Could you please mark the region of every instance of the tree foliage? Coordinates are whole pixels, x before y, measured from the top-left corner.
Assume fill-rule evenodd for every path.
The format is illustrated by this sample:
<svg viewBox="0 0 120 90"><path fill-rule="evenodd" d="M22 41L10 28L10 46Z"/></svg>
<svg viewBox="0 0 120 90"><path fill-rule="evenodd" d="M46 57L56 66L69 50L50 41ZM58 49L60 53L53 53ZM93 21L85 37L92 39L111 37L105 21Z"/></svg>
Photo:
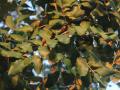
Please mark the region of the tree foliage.
<svg viewBox="0 0 120 90"><path fill-rule="evenodd" d="M0 32L0 56L4 58L8 57L10 68L8 72L12 75L22 71L23 69L31 63L30 57L25 57L24 55L33 51L32 46L36 46L39 48L43 48L46 46L52 49L56 49L57 53L63 54L57 56L58 62L62 58L63 60L69 68L70 71L75 75L86 76L91 73L94 77L90 76L99 82L103 85L105 85L105 81L101 79L111 73L117 73L113 67L115 55L114 54L110 55L110 52L107 53L100 47L109 46L115 53L120 48L117 46L119 42L120 19L120 4L119 0L78 0L80 1L75 0L22 0L14 2L16 4L7 4L6 0L0 0L0 12L2 13L0 16L4 21L6 27L1 27ZM108 54L109 57L114 57L110 60L106 58L103 60L101 53L102 52ZM15 18L11 13L9 15L7 12L13 9L17 13ZM8 8L3 10L3 13L1 9L4 3L8 5ZM14 62L10 61L12 58L16 58ZM32 4L27 5L26 1L28 1ZM13 5L9 9L9 5ZM105 63L108 61L109 65ZM31 17L35 17L32 20ZM65 56L67 53L68 57ZM78 56L74 54L79 54ZM7 13L7 17L6 14Z"/></svg>

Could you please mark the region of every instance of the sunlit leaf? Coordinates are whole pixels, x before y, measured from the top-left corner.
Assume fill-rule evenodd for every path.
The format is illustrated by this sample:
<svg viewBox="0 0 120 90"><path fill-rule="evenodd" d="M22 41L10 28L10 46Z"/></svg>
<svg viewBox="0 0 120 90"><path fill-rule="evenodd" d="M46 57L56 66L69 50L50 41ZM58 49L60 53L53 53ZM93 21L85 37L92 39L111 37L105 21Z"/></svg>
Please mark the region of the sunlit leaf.
<svg viewBox="0 0 120 90"><path fill-rule="evenodd" d="M32 32L33 31L33 27L28 25L21 27L17 29L18 31L25 32Z"/></svg>
<svg viewBox="0 0 120 90"><path fill-rule="evenodd" d="M21 5L25 3L27 0L21 0Z"/></svg>
<svg viewBox="0 0 120 90"><path fill-rule="evenodd" d="M35 27L35 26L39 26L41 22L40 20L35 20L37 21L34 21L31 25Z"/></svg>
<svg viewBox="0 0 120 90"><path fill-rule="evenodd" d="M24 42L21 44L16 45L21 49L22 52L31 52L32 50L32 45L30 43Z"/></svg>
<svg viewBox="0 0 120 90"><path fill-rule="evenodd" d="M63 5L64 7L67 6L71 5L75 2L77 1L75 0L57 0L57 4L62 7Z"/></svg>
<svg viewBox="0 0 120 90"><path fill-rule="evenodd" d="M94 52L89 52L89 54L90 54L88 59L89 59L88 63L91 67L95 68L99 68L103 67L103 66L99 57L97 55L96 56Z"/></svg>
<svg viewBox="0 0 120 90"><path fill-rule="evenodd" d="M10 37L15 40L18 41L24 41L25 37L24 37L20 35L15 34L11 34Z"/></svg>
<svg viewBox="0 0 120 90"><path fill-rule="evenodd" d="M100 76L104 76L109 74L110 72L111 74L111 70L108 68L104 66L102 66L102 67L95 70L95 72L97 72Z"/></svg>
<svg viewBox="0 0 120 90"><path fill-rule="evenodd" d="M75 5L71 11L70 10L65 12L66 17L67 16L71 19L75 19L83 15L84 15L85 11L81 9L79 5L76 6Z"/></svg>
<svg viewBox="0 0 120 90"><path fill-rule="evenodd" d="M40 40L30 40L30 42L34 44L39 46L40 45L41 47L42 43Z"/></svg>
<svg viewBox="0 0 120 90"><path fill-rule="evenodd" d="M19 16L16 20L16 24L18 24L23 20L28 17L30 16L28 15L23 15Z"/></svg>
<svg viewBox="0 0 120 90"><path fill-rule="evenodd" d="M68 44L70 42L70 38L66 35L57 35L56 38L57 38L59 42L66 44Z"/></svg>
<svg viewBox="0 0 120 90"><path fill-rule="evenodd" d="M48 48L49 47L44 46L40 46L38 49L40 53L41 56L43 56L41 57L45 59L49 57L48 56L50 52Z"/></svg>
<svg viewBox="0 0 120 90"><path fill-rule="evenodd" d="M43 38L47 40L51 38L52 34L52 32L48 30L40 30L39 33L39 35Z"/></svg>
<svg viewBox="0 0 120 90"><path fill-rule="evenodd" d="M80 26L75 26L76 31L78 35L84 35L89 28L90 26L90 22L86 21L84 21L80 23Z"/></svg>
<svg viewBox="0 0 120 90"><path fill-rule="evenodd" d="M12 51L1 50L0 53L2 56L7 57L8 57L21 58L22 56L22 54L18 52Z"/></svg>
<svg viewBox="0 0 120 90"><path fill-rule="evenodd" d="M14 30L15 26L14 21L12 16L7 16L5 21L7 26L12 29Z"/></svg>
<svg viewBox="0 0 120 90"><path fill-rule="evenodd" d="M0 33L3 34L7 34L7 30L1 29L0 28Z"/></svg>
<svg viewBox="0 0 120 90"><path fill-rule="evenodd" d="M85 6L83 7L87 7L91 8L92 6L91 7L90 2L86 1L87 2L82 2L81 5Z"/></svg>
<svg viewBox="0 0 120 90"><path fill-rule="evenodd" d="M118 36L117 35L113 33L112 35L107 35L107 33L105 33L102 29L98 27L98 28L93 26L91 27L90 27L93 33L98 34L104 38L105 39L114 39Z"/></svg>
<svg viewBox="0 0 120 90"><path fill-rule="evenodd" d="M71 60L68 58L64 58L66 59L63 59L64 64L69 68L70 68L72 64L71 65Z"/></svg>
<svg viewBox="0 0 120 90"><path fill-rule="evenodd" d="M53 48L57 45L58 41L57 40L53 40L49 39L48 41L47 39L47 43L49 47Z"/></svg>
<svg viewBox="0 0 120 90"><path fill-rule="evenodd" d="M74 35L76 31L77 30L73 27L68 27L68 32L69 30L70 35Z"/></svg>
<svg viewBox="0 0 120 90"><path fill-rule="evenodd" d="M75 77L77 74L77 70L75 66L73 68L72 66L71 72Z"/></svg>
<svg viewBox="0 0 120 90"><path fill-rule="evenodd" d="M8 70L8 75L14 75L19 73L22 72L25 67L32 63L32 60L26 59L24 60L17 60L13 63L12 64L10 67L9 72Z"/></svg>
<svg viewBox="0 0 120 90"><path fill-rule="evenodd" d="M94 77L96 80L97 81L101 83L105 88L107 83L105 81L104 83L102 79L101 81L101 78L99 74L95 73L94 72Z"/></svg>
<svg viewBox="0 0 120 90"><path fill-rule="evenodd" d="M11 47L10 43L0 42L0 46L10 49Z"/></svg>
<svg viewBox="0 0 120 90"><path fill-rule="evenodd" d="M54 19L49 21L49 26L52 27L60 25L62 25L66 22L64 20L58 19Z"/></svg>
<svg viewBox="0 0 120 90"><path fill-rule="evenodd" d="M79 57L79 59L78 57L76 62L77 70L80 76L86 76L88 72L89 69L87 64L85 60L85 59Z"/></svg>
<svg viewBox="0 0 120 90"><path fill-rule="evenodd" d="M61 60L63 60L64 56L62 53L57 53L56 56L56 61L59 62Z"/></svg>

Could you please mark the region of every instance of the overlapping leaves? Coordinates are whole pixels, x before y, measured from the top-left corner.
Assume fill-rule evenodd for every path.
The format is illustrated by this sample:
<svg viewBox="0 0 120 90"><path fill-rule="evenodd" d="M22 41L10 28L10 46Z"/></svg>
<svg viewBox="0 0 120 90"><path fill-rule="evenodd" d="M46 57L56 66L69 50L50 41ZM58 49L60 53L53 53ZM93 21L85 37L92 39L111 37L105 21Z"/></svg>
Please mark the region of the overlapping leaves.
<svg viewBox="0 0 120 90"><path fill-rule="evenodd" d="M38 48L40 48L44 46L48 46L50 49L54 48L59 44L67 45L72 43L73 41L75 44L74 39L72 42L72 37L77 34L77 35L81 37L89 34L94 37L96 34L99 38L100 36L99 40L102 38L105 43L104 44L108 44L104 41L107 40L114 40L119 37L118 36L114 31L114 29L112 33L108 33L108 29L110 26L106 28L102 27L98 19L101 17L108 16L109 19L109 14L111 14L116 18L115 20L118 24L119 26L120 18L120 14L119 4L116 8L112 0L109 1L111 2L107 4L101 0L100 1L90 0L92 1L86 0L88 1L81 0L81 2L74 0L54 0L57 2L49 2L47 3L50 8L45 7L47 8L41 7L45 9L45 13L43 13L43 16L41 15L37 17L41 17L34 21L33 21L29 19L27 25L23 25L19 24L23 21L26 22L25 19L29 17L32 14L25 14L27 15L22 14L21 10L25 9L21 5L25 4L26 0L22 0L20 5L18 9L18 14L19 14L17 19L15 19L11 16L7 16L5 20L6 26L7 24L7 29L0 29L0 35L1 33L4 37L4 41L0 42L0 55L6 57L23 58L23 54L27 52L32 52L32 46L37 44ZM89 55L88 59L80 57L76 59L76 66L73 71L77 70L80 76L86 76L89 72L91 69L94 74L94 76L98 78L98 82L99 81L102 83L99 76L100 75L101 77L104 76L110 72L112 71L102 65L101 61L92 51L88 51ZM27 60L16 60L11 66L9 72L9 74L15 74L22 71L27 65L31 63L31 61ZM64 59L66 60L63 60L65 64L71 68L71 61L68 59ZM8 33L9 29L14 31L14 32L8 35ZM64 56L60 55L58 59L58 62L62 57L62 60ZM108 7L112 4L114 10L110 10L112 9ZM13 42L14 41L13 45L15 46L11 48L11 42ZM84 46L83 43L80 47ZM52 6L52 10L50 9L51 7L49 6ZM40 37L36 39L36 36ZM100 42L100 44L103 44L103 43ZM88 41L83 41L86 42Z"/></svg>

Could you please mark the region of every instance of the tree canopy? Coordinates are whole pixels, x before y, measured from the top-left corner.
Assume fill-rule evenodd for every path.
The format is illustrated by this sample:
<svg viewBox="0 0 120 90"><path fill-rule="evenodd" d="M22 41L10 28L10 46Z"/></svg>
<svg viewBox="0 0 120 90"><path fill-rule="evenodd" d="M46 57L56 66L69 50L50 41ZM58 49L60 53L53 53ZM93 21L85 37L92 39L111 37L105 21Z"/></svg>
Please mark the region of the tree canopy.
<svg viewBox="0 0 120 90"><path fill-rule="evenodd" d="M57 54L56 57L56 62L59 62L61 59L66 64L70 72L76 76L84 77L89 78L89 82L93 81L97 81L103 86L105 86L107 80L103 79L106 77L109 77L114 74L114 75L119 76L120 72L120 61L118 58L120 54L119 49L120 51L120 45L119 47L120 41L119 39L120 35L120 4L119 0L14 0L1 0L0 3L0 21L1 19L0 26L0 63L4 62L8 64L7 69L9 71L5 71L3 65L0 66L0 70L3 70L3 72L8 72L9 75L13 75L21 72L27 66L32 63L31 56L32 58L32 54L36 46L38 51L42 53L42 49L43 50L51 49L49 50L55 49Z"/></svg>

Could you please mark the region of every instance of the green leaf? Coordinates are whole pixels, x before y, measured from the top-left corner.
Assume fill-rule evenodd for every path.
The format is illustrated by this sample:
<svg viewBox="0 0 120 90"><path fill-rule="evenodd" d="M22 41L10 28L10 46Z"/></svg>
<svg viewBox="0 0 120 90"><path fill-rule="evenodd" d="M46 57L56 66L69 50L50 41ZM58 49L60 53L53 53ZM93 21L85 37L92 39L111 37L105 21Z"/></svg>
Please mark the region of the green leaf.
<svg viewBox="0 0 120 90"><path fill-rule="evenodd" d="M35 30L34 28L34 31L31 36L31 39L36 39L36 36L38 36L39 30L37 27Z"/></svg>
<svg viewBox="0 0 120 90"><path fill-rule="evenodd" d="M16 20L16 24L19 24L21 21L30 16L31 15L23 15L19 16Z"/></svg>
<svg viewBox="0 0 120 90"><path fill-rule="evenodd" d="M78 57L76 62L77 70L80 76L86 76L88 72L89 69L87 63L85 59L79 57L79 59Z"/></svg>
<svg viewBox="0 0 120 90"><path fill-rule="evenodd" d="M106 87L107 83L102 80L101 79L100 75L96 73L94 73L94 78L98 81L105 87Z"/></svg>
<svg viewBox="0 0 120 90"><path fill-rule="evenodd" d="M7 26L12 29L14 30L15 26L14 21L12 16L7 16L5 21Z"/></svg>
<svg viewBox="0 0 120 90"><path fill-rule="evenodd" d="M74 76L76 76L78 72L77 71L76 67L74 67L76 66L72 67L71 72Z"/></svg>
<svg viewBox="0 0 120 90"><path fill-rule="evenodd" d="M45 61L46 57L47 59L50 52L47 46L39 46L38 51L39 49L40 54Z"/></svg>
<svg viewBox="0 0 120 90"><path fill-rule="evenodd" d="M19 73L22 72L25 67L32 63L32 60L26 59L24 60L17 60L13 63L12 64L10 67L9 72L8 70L8 75L14 75Z"/></svg>
<svg viewBox="0 0 120 90"><path fill-rule="evenodd" d="M86 33L90 26L90 22L86 21L82 21L80 24L80 26L74 26L74 28L75 28L78 35L84 35Z"/></svg>
<svg viewBox="0 0 120 90"><path fill-rule="evenodd" d="M65 35L57 35L56 38L57 38L59 42L66 44L70 43L70 39L69 36Z"/></svg>
<svg viewBox="0 0 120 90"><path fill-rule="evenodd" d="M85 10L81 9L79 5L75 5L77 6L71 7L73 9L70 9L66 10L64 14L71 19L76 19L80 17L85 14Z"/></svg>
<svg viewBox="0 0 120 90"><path fill-rule="evenodd" d="M76 0L57 0L57 3L60 7L65 6L63 7L67 6L71 6L75 1L76 3Z"/></svg>
<svg viewBox="0 0 120 90"><path fill-rule="evenodd" d="M89 56L88 60L89 58L88 64L92 67L97 68L101 68L103 66L100 59L99 59L97 55L95 55L95 53L91 51L89 51Z"/></svg>
<svg viewBox="0 0 120 90"><path fill-rule="evenodd" d="M3 29L0 29L0 34L7 34L8 31Z"/></svg>
<svg viewBox="0 0 120 90"><path fill-rule="evenodd" d="M21 44L19 44L16 46L20 48L22 52L31 52L32 51L32 47L31 43L24 42Z"/></svg>
<svg viewBox="0 0 120 90"><path fill-rule="evenodd" d="M56 62L60 62L58 61L63 60L64 56L62 53L57 53L56 56Z"/></svg>
<svg viewBox="0 0 120 90"><path fill-rule="evenodd" d="M1 50L0 53L2 56L7 57L8 57L21 58L22 56L22 54L18 52L14 51L11 51Z"/></svg>
<svg viewBox="0 0 120 90"><path fill-rule="evenodd" d="M65 24L65 21L60 19L52 19L54 20L50 20L49 23L49 27L52 28L52 27Z"/></svg>
<svg viewBox="0 0 120 90"><path fill-rule="evenodd" d="M114 33L110 35L107 35L102 29L98 27L93 26L89 28L91 29L91 31L96 34L98 34L104 38L105 39L116 39L117 35Z"/></svg>
<svg viewBox="0 0 120 90"><path fill-rule="evenodd" d="M57 6L58 4L61 8L62 6L62 0L56 0L57 2Z"/></svg>
<svg viewBox="0 0 120 90"><path fill-rule="evenodd" d="M120 73L118 72L117 72L112 75L111 76L119 79L120 77Z"/></svg>
<svg viewBox="0 0 120 90"><path fill-rule="evenodd" d="M30 40L30 42L36 45L41 46L42 44L41 40Z"/></svg>
<svg viewBox="0 0 120 90"><path fill-rule="evenodd" d="M0 46L2 46L6 48L10 49L11 47L10 43L2 42L0 42Z"/></svg>
<svg viewBox="0 0 120 90"><path fill-rule="evenodd" d="M47 43L49 47L53 48L57 45L58 41L56 40L54 40L48 39L46 43Z"/></svg>
<svg viewBox="0 0 120 90"><path fill-rule="evenodd" d="M21 0L20 4L22 5L26 3L25 2L28 0Z"/></svg>
<svg viewBox="0 0 120 90"><path fill-rule="evenodd" d="M96 72L101 76L105 76L112 72L113 71L108 68L104 66L102 66L102 67L95 70L95 72Z"/></svg>
<svg viewBox="0 0 120 90"><path fill-rule="evenodd" d="M71 65L71 60L68 58L64 58L66 59L63 59L64 64L69 68L70 68L72 64Z"/></svg>
<svg viewBox="0 0 120 90"><path fill-rule="evenodd" d="M76 31L76 29L75 28L71 26L72 27L68 27L68 32L69 30L70 35L74 35Z"/></svg>
<svg viewBox="0 0 120 90"><path fill-rule="evenodd" d="M46 40L49 40L51 38L52 34L52 32L48 30L40 30L39 33L40 36Z"/></svg>
<svg viewBox="0 0 120 90"><path fill-rule="evenodd" d="M32 32L33 31L33 27L28 25L21 27L17 29L18 31L25 32Z"/></svg>
<svg viewBox="0 0 120 90"><path fill-rule="evenodd" d="M117 37L118 36L114 33L111 35L109 35L109 38L112 39L116 39Z"/></svg>
<svg viewBox="0 0 120 90"><path fill-rule="evenodd" d="M10 37L15 40L18 41L24 41L25 39L26 38L22 36L17 34L11 34Z"/></svg>

